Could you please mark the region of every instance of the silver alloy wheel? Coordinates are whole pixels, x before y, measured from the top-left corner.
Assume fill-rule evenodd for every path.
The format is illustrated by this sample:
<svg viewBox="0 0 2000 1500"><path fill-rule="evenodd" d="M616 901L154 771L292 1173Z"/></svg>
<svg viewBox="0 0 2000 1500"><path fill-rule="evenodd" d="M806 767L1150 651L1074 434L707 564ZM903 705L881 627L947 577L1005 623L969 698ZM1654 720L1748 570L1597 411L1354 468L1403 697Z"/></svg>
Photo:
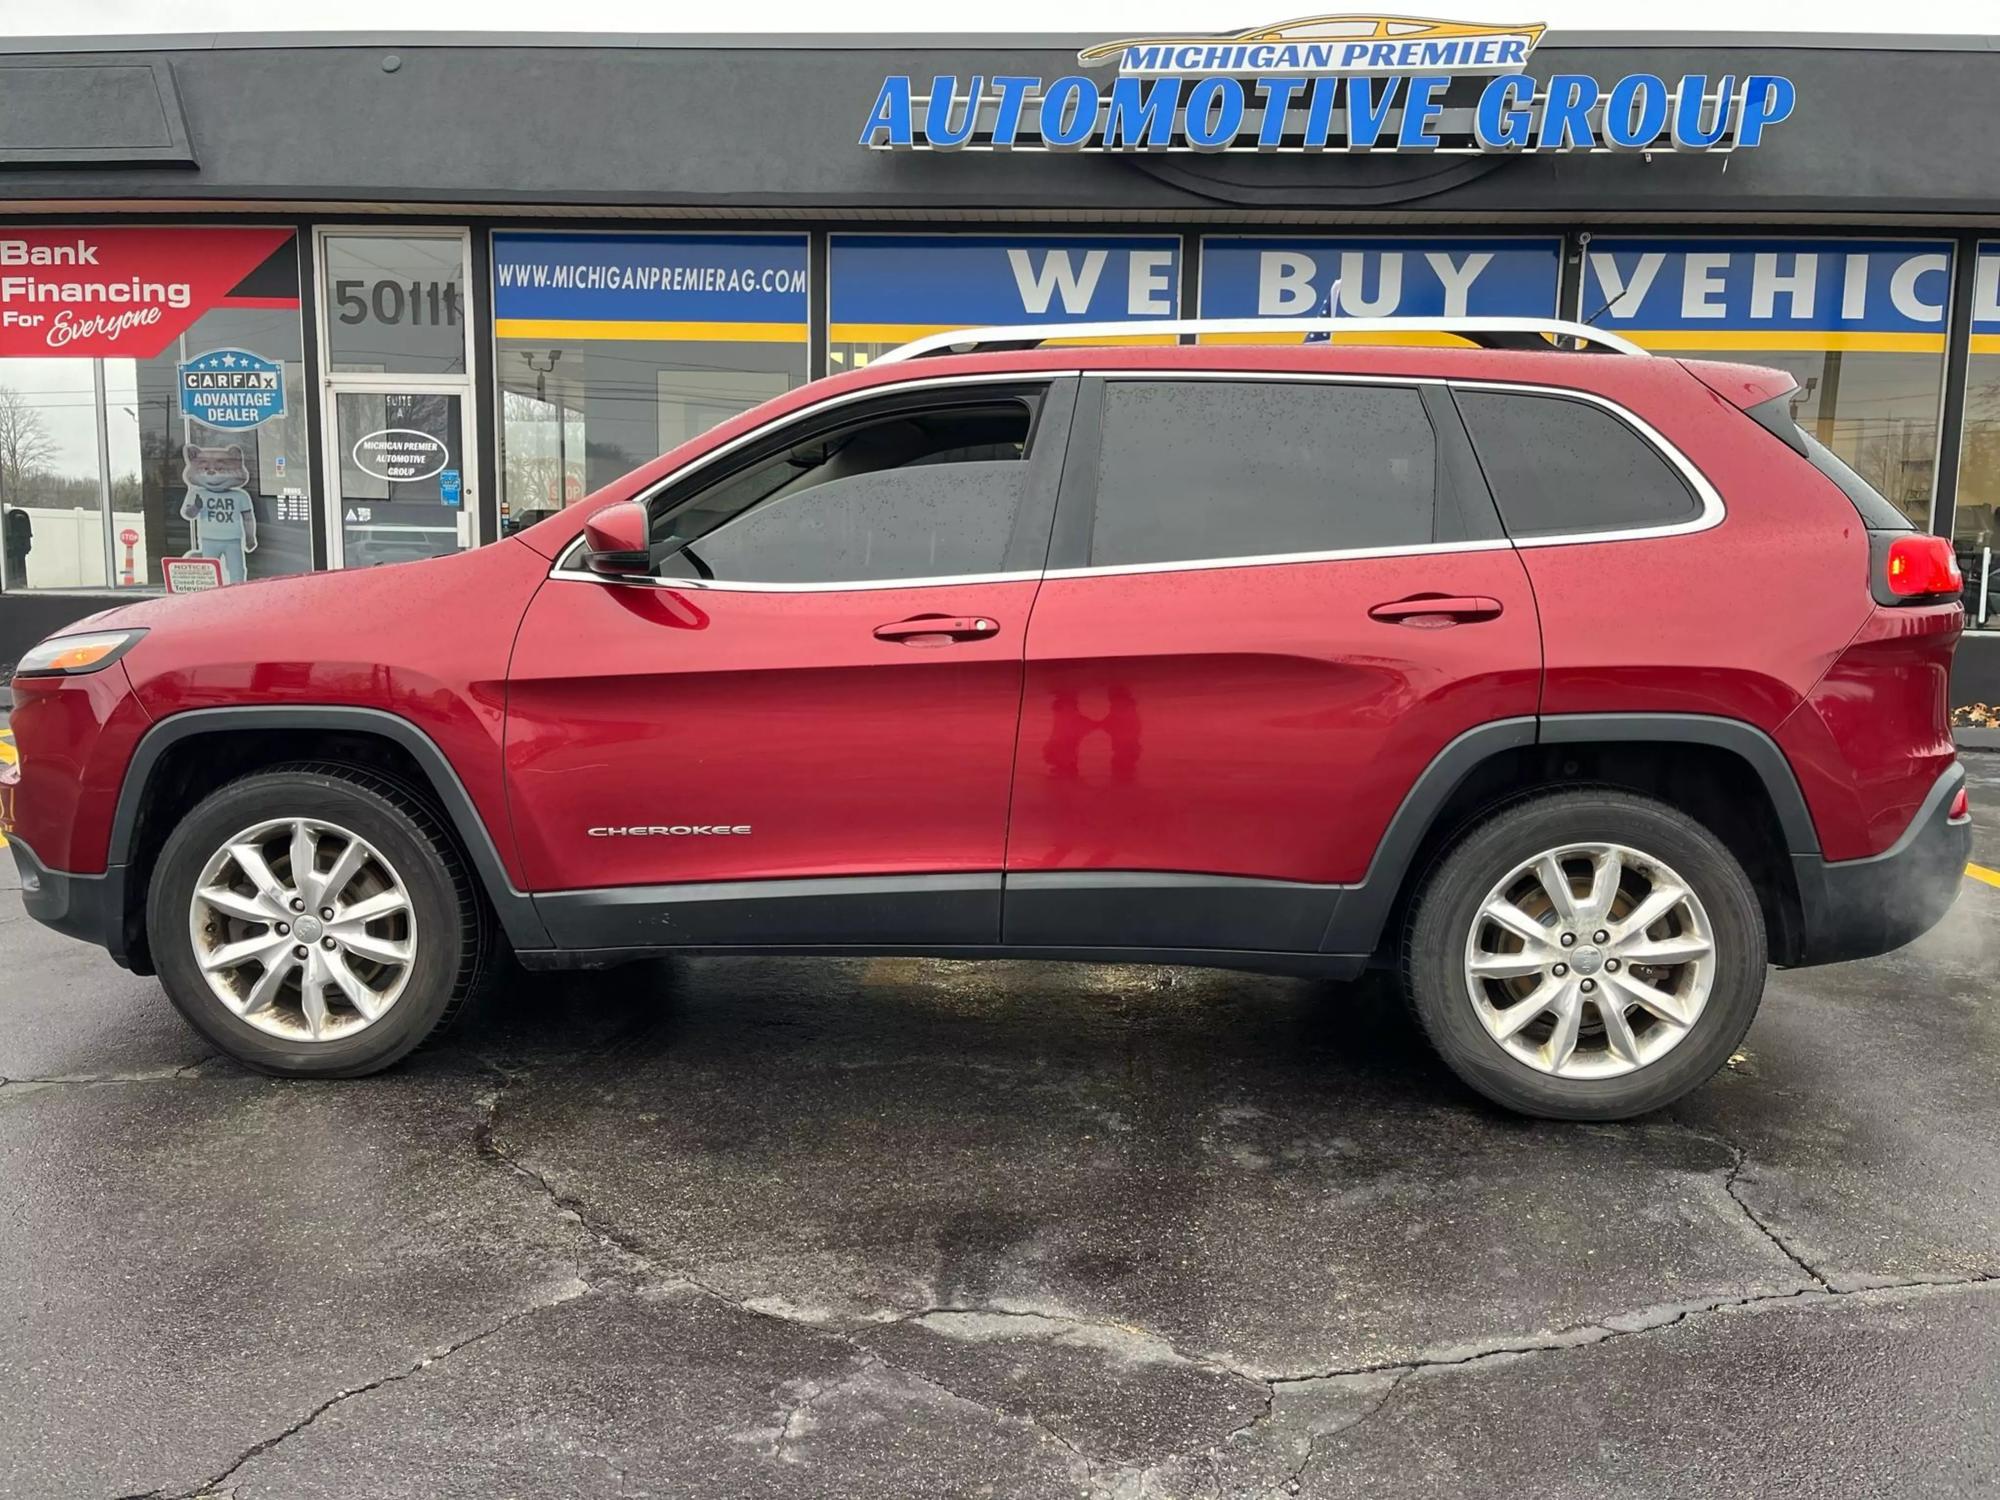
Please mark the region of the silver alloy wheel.
<svg viewBox="0 0 2000 1500"><path fill-rule="evenodd" d="M1707 1002L1715 975L1713 932L1701 903L1687 882L1659 859L1621 844L1585 843L1553 848L1524 861L1496 883L1480 905L1467 940L1464 969L1471 1004L1488 1033L1515 1059L1544 1073L1575 1080L1617 1077L1657 1061L1689 1035Z"/></svg>
<svg viewBox="0 0 2000 1500"><path fill-rule="evenodd" d="M397 1001L409 979L417 948L413 906L402 879L381 852L350 831L316 819L293 818L260 822L227 841L204 865L191 902L190 931L195 957L213 993L232 1013L256 1028L289 1041L331 1041L349 1037L373 1024Z"/></svg>

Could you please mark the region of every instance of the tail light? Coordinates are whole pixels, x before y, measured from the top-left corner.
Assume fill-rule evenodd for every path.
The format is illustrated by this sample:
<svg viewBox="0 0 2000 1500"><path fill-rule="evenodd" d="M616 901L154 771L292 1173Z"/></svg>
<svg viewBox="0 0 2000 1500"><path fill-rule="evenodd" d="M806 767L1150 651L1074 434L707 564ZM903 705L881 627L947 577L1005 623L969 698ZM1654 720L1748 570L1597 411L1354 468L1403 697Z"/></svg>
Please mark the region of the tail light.
<svg viewBox="0 0 2000 1500"><path fill-rule="evenodd" d="M1927 535L1906 535L1896 539L1889 548L1886 563L1886 583L1891 593L1899 599L1960 593L1963 581L1950 541L1944 538Z"/></svg>
<svg viewBox="0 0 2000 1500"><path fill-rule="evenodd" d="M1969 793L1967 787L1961 786L1954 795L1947 814L1948 822L1960 822L1969 818Z"/></svg>
<svg viewBox="0 0 2000 1500"><path fill-rule="evenodd" d="M1871 591L1879 603L1890 604L1936 601L1960 594L1963 587L1963 578L1949 539L1920 533L1871 531Z"/></svg>

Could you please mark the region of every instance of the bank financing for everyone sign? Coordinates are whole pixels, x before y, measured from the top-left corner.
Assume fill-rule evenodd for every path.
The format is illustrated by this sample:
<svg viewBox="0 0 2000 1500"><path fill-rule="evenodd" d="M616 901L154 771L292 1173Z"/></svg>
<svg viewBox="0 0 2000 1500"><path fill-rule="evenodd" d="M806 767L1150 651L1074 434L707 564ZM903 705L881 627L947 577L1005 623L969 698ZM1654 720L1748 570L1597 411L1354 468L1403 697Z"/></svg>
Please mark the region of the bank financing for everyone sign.
<svg viewBox="0 0 2000 1500"><path fill-rule="evenodd" d="M538 233L497 232L493 237L494 330L502 338L806 342L808 324L808 241L804 234Z"/></svg>
<svg viewBox="0 0 2000 1500"><path fill-rule="evenodd" d="M297 307L297 272L289 251L294 231L281 227L74 227L0 228L0 357L150 358L166 350L205 313L217 307ZM282 251L286 258L278 274L260 277L258 273Z"/></svg>
<svg viewBox="0 0 2000 1500"><path fill-rule="evenodd" d="M949 329L971 326L1171 318L1177 315L1181 245L1178 236L837 234L830 237L830 339L837 343L895 343Z"/></svg>
<svg viewBox="0 0 2000 1500"><path fill-rule="evenodd" d="M1722 151L1753 148L1796 107L1796 88L1776 74L1628 74L1607 83L1587 74L1555 72L1540 81L1523 70L1545 31L1542 25L1503 26L1366 16L1321 16L1219 36L1157 36L1109 42L1079 52L1080 72L1050 79L1018 75L885 77L861 130L860 144L880 150L1223 151L1571 152L1578 151Z"/></svg>

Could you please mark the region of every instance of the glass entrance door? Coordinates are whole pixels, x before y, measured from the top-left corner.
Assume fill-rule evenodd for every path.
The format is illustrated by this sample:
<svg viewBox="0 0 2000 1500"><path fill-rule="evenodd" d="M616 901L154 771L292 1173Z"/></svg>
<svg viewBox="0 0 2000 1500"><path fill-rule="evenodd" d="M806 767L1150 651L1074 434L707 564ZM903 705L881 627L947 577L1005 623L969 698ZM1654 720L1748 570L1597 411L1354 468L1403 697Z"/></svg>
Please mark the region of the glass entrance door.
<svg viewBox="0 0 2000 1500"><path fill-rule="evenodd" d="M473 341L469 324L468 237L462 230L325 228L316 235L320 273L319 317L325 362L323 413L327 442L328 532L334 566L361 567L447 554L476 544L476 461L473 449Z"/></svg>
<svg viewBox="0 0 2000 1500"><path fill-rule="evenodd" d="M463 392L401 390L340 389L334 393L334 446L338 459L338 558L341 566L360 567L448 554L471 543L466 503L468 462Z"/></svg>

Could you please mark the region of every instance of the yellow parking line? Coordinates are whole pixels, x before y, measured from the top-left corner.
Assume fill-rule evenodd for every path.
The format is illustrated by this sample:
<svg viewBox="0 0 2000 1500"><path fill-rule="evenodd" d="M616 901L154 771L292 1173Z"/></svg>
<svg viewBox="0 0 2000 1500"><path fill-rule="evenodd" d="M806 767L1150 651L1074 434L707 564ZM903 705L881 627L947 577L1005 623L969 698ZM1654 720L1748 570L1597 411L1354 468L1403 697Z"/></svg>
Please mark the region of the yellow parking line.
<svg viewBox="0 0 2000 1500"><path fill-rule="evenodd" d="M2000 872L1977 865L1969 863L1966 868L1967 875L1974 879L1995 887L2000 888Z"/></svg>

